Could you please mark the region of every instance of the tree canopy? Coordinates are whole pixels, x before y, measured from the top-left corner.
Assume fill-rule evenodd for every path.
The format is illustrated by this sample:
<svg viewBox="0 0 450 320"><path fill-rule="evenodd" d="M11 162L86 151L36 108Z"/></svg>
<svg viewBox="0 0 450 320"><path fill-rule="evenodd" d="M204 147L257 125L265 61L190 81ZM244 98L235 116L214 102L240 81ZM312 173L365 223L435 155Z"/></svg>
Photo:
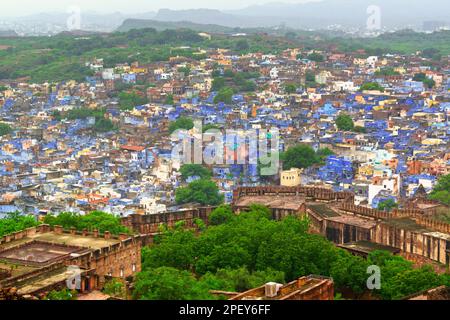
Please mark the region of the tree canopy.
<svg viewBox="0 0 450 320"><path fill-rule="evenodd" d="M202 179L207 179L211 177L211 171L199 164L185 164L181 166L180 171L182 177L185 181L190 177L196 176L201 178Z"/></svg>
<svg viewBox="0 0 450 320"><path fill-rule="evenodd" d="M228 87L225 87L221 89L220 90L214 99L214 103L217 103L222 102L227 104L231 104L232 102L232 98L234 93L233 89Z"/></svg>
<svg viewBox="0 0 450 320"><path fill-rule="evenodd" d="M13 129L9 125L4 123L0 123L0 136L8 135L8 134L12 133Z"/></svg>
<svg viewBox="0 0 450 320"><path fill-rule="evenodd" d="M412 263L399 256L394 256L386 251L373 251L367 260L353 255L343 249L336 247L322 236L308 233L310 223L307 219L291 216L279 221L272 220L272 215L269 209L260 205L251 205L248 210L237 215L232 214L230 206L221 206L211 214L209 226L201 233L181 228L168 229L161 235L156 238L153 245L143 249L143 272L137 277L136 290L136 298L149 299L167 298L172 299L211 299L208 290L221 290L241 292L271 282L285 283L306 275L315 274L333 277L337 293L349 290L357 297L367 292L368 266L373 265L380 266L382 274L382 285L380 290L374 290L373 295L386 299L396 299L449 282L449 277L437 275L430 268L414 269Z"/></svg>
<svg viewBox="0 0 450 320"><path fill-rule="evenodd" d="M340 114L336 119L336 126L337 126L339 130L346 131L353 131L354 129L354 123L352 119L349 115L345 114Z"/></svg>
<svg viewBox="0 0 450 320"><path fill-rule="evenodd" d="M382 87L379 83L375 82L368 82L366 83L365 83L360 87L360 91L379 91L384 92L384 87Z"/></svg>
<svg viewBox="0 0 450 320"><path fill-rule="evenodd" d="M169 126L169 132L172 133L179 129L190 130L194 127L194 123L192 119L187 117L180 117L175 121L170 123Z"/></svg>
<svg viewBox="0 0 450 320"><path fill-rule="evenodd" d="M84 229L91 231L97 230L102 233L108 231L113 234L126 233L130 233L130 230L121 224L120 218L115 216L114 215L99 211L94 211L89 214L84 215L68 212L63 212L56 216L52 215L47 215L44 219L44 223L48 224L52 226L59 225L67 229L74 227L81 232Z"/></svg>
<svg viewBox="0 0 450 320"><path fill-rule="evenodd" d="M290 148L285 152L281 154L281 159L283 162L283 166L284 170L288 170L292 168L307 168L320 163L327 156L332 154L331 150L327 149L321 149L316 152L313 148L308 145L304 144L300 144Z"/></svg>
<svg viewBox="0 0 450 320"><path fill-rule="evenodd" d="M201 179L192 182L186 187L182 187L177 189L175 193L177 203L180 204L193 203L197 203L203 205L218 205L224 202L224 196L220 193L216 183L210 180L206 179Z"/></svg>
<svg viewBox="0 0 450 320"><path fill-rule="evenodd" d="M433 190L430 195L431 199L439 201L445 204L450 205L450 173L449 175L445 175L439 178L438 182L433 189Z"/></svg>
<svg viewBox="0 0 450 320"><path fill-rule="evenodd" d="M32 227L37 226L38 223L35 217L27 215L22 215L18 212L7 213L6 218L0 219L0 237L9 234L26 229Z"/></svg>

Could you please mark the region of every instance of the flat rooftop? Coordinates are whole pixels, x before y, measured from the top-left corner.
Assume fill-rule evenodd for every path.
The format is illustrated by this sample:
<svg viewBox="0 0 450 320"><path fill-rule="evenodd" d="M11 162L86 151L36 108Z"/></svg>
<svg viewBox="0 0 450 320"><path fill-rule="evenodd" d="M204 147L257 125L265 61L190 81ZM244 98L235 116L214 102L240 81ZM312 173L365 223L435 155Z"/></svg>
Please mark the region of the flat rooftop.
<svg viewBox="0 0 450 320"><path fill-rule="evenodd" d="M301 196L241 196L235 204L238 207L247 207L253 204L261 204L273 209L285 209L298 210L305 202L305 198Z"/></svg>
<svg viewBox="0 0 450 320"><path fill-rule="evenodd" d="M398 254L401 250L390 246L383 245L367 241L358 241L356 242L352 242L344 244L337 246L346 249L350 251L354 251L366 254L368 254L374 251L378 251L378 250L391 252L393 254Z"/></svg>
<svg viewBox="0 0 450 320"><path fill-rule="evenodd" d="M83 250L82 248L78 247L59 245L61 244L54 244L37 241L35 241L28 243L24 244L17 247L13 247L3 251L0 251L0 260L3 260L15 262L22 262L25 264L32 262L38 264L43 264L51 262L59 258L61 258L70 254L76 252Z"/></svg>
<svg viewBox="0 0 450 320"><path fill-rule="evenodd" d="M413 219L409 218L390 218L383 220L383 222L391 226L411 231L420 232L424 233L425 232L433 232L433 230L428 229L416 223Z"/></svg>
<svg viewBox="0 0 450 320"><path fill-rule="evenodd" d="M313 211L317 214L325 218L334 217L338 217L339 215L338 213L331 209L328 205L324 204L310 203L307 204L308 209L312 210Z"/></svg>

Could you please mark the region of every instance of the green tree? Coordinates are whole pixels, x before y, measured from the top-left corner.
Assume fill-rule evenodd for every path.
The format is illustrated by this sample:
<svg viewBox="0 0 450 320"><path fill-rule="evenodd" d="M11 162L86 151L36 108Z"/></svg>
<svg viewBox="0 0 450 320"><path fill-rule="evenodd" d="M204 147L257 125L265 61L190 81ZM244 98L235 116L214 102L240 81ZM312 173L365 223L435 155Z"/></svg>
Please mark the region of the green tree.
<svg viewBox="0 0 450 320"><path fill-rule="evenodd" d="M47 215L44 219L44 223L51 225L51 226L58 225L63 226L66 230L73 227L81 231L84 229L91 231L97 230L102 233L108 231L113 234L126 233L130 233L130 230L121 224L120 218L115 216L114 215L99 211L94 211L89 214L81 215L73 213L61 213L57 216L51 215Z"/></svg>
<svg viewBox="0 0 450 320"><path fill-rule="evenodd" d="M5 218L0 219L0 237L9 234L19 231L24 230L28 228L33 227L39 225L35 217L27 215L22 215L18 212L13 212L11 213L7 213Z"/></svg>
<svg viewBox="0 0 450 320"><path fill-rule="evenodd" d="M340 114L336 119L336 125L339 130L344 131L353 131L354 127L354 123L352 119L349 115L344 114Z"/></svg>
<svg viewBox="0 0 450 320"><path fill-rule="evenodd" d="M0 123L0 136L4 136L9 134L12 133L13 129L7 124L3 123Z"/></svg>
<svg viewBox="0 0 450 320"><path fill-rule="evenodd" d="M426 74L422 73L417 73L419 74L415 74L413 78L413 81L416 81L424 83L425 86L430 89L434 87L435 85L435 81L431 78L427 77Z"/></svg>
<svg viewBox="0 0 450 320"><path fill-rule="evenodd" d="M367 131L365 127L357 126L355 126L353 130L354 132L359 133L366 133Z"/></svg>
<svg viewBox="0 0 450 320"><path fill-rule="evenodd" d="M58 291L52 290L54 291L49 292L46 297L46 300L77 300L77 292L75 291L71 291L67 289L63 289L65 290Z"/></svg>
<svg viewBox="0 0 450 320"><path fill-rule="evenodd" d="M313 61L317 62L321 62L325 61L325 60L324 56L319 53L315 52L312 53L307 56L307 59Z"/></svg>
<svg viewBox="0 0 450 320"><path fill-rule="evenodd" d="M180 169L180 172L185 182L189 177L196 176L200 177L202 179L207 179L211 177L211 171L204 167L204 166L197 164L183 164Z"/></svg>
<svg viewBox="0 0 450 320"><path fill-rule="evenodd" d="M221 77L216 77L213 79L212 86L212 90L215 91L219 91L223 88L225 87L225 78Z"/></svg>
<svg viewBox="0 0 450 320"><path fill-rule="evenodd" d="M240 51L240 52L248 50L250 47L248 41L245 39L240 39L240 40L236 42L236 50Z"/></svg>
<svg viewBox="0 0 450 320"><path fill-rule="evenodd" d="M184 130L190 130L194 127L194 123L193 120L187 117L180 117L175 121L170 123L169 126L169 132L172 133L179 129Z"/></svg>
<svg viewBox="0 0 450 320"><path fill-rule="evenodd" d="M119 105L121 110L132 110L134 107L146 104L148 103L148 99L141 93L137 91L133 91L129 92L123 92L119 94Z"/></svg>
<svg viewBox="0 0 450 320"><path fill-rule="evenodd" d="M367 270L369 265L366 260L356 256L354 256L349 253L345 251L338 251L338 253L335 262L333 262L331 268L330 273L334 281L337 288L342 289L346 288L351 289L354 294L358 295L363 293L367 288L366 282L368 277Z"/></svg>
<svg viewBox="0 0 450 320"><path fill-rule="evenodd" d="M368 83L364 83L360 88L360 91L379 91L384 92L384 89L379 83L375 82L366 82Z"/></svg>
<svg viewBox="0 0 450 320"><path fill-rule="evenodd" d="M388 281L384 281L385 287L381 289L383 298L396 300L397 299L401 299L409 295L417 293L437 287L443 284L442 279L438 274L436 274L430 266L425 266L419 269L413 269L398 273Z"/></svg>
<svg viewBox="0 0 450 320"><path fill-rule="evenodd" d="M209 293L201 286L199 284L191 273L168 267L162 267L160 268L147 270L140 273L136 276L135 287L133 294L134 299L145 300L203 300L212 299Z"/></svg>
<svg viewBox="0 0 450 320"><path fill-rule="evenodd" d="M328 148L322 148L317 151L316 154L320 159L322 162L328 157L334 155L334 152Z"/></svg>
<svg viewBox="0 0 450 320"><path fill-rule="evenodd" d="M221 89L220 90L214 99L214 103L218 104L216 103L222 102L227 104L231 104L232 102L232 98L234 93L233 89L228 87L225 87Z"/></svg>
<svg viewBox="0 0 450 320"><path fill-rule="evenodd" d="M442 176L441 176L438 181L438 182L433 189L429 197L431 199L439 201L447 205L450 205L450 174Z"/></svg>
<svg viewBox="0 0 450 320"><path fill-rule="evenodd" d="M292 94L296 92L297 88L298 87L294 84L287 84L285 87L285 92L288 94Z"/></svg>
<svg viewBox="0 0 450 320"><path fill-rule="evenodd" d="M290 148L285 152L281 154L281 158L283 162L283 167L286 171L292 168L307 168L311 166L320 162L320 160L313 148L308 145L301 144Z"/></svg>
<svg viewBox="0 0 450 320"><path fill-rule="evenodd" d="M117 130L117 128L111 120L103 117L101 118L96 118L95 124L94 126L94 130L97 132L103 133L112 131Z"/></svg>
<svg viewBox="0 0 450 320"><path fill-rule="evenodd" d="M106 282L104 286L103 292L108 295L114 297L123 299L127 299L127 294L125 285L121 280L117 279L113 279L111 280Z"/></svg>
<svg viewBox="0 0 450 320"><path fill-rule="evenodd" d="M388 199L384 201L383 201L378 204L378 210L385 211L391 212L394 208L398 208L398 204L396 203L394 199Z"/></svg>
<svg viewBox="0 0 450 320"><path fill-rule="evenodd" d="M216 183L210 180L205 179L201 179L192 182L186 187L177 189L175 194L176 198L176 202L179 204L194 203L198 203L202 205L218 205L224 202L224 196L220 193Z"/></svg>
<svg viewBox="0 0 450 320"><path fill-rule="evenodd" d="M165 103L167 105L173 105L174 103L174 98L172 94L168 94L166 98Z"/></svg>
<svg viewBox="0 0 450 320"><path fill-rule="evenodd" d="M231 207L228 205L222 205L214 210L209 216L208 218L211 225L218 225L223 224L228 222L234 217L234 213L232 211Z"/></svg>

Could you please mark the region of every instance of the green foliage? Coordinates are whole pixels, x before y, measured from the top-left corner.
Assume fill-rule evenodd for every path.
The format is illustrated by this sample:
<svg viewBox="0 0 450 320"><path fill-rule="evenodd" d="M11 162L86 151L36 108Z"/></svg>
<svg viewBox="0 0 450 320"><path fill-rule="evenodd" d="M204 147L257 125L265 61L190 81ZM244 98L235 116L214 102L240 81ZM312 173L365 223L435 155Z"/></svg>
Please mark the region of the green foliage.
<svg viewBox="0 0 450 320"><path fill-rule="evenodd" d="M398 208L398 204L392 199L388 199L384 201L383 201L378 204L378 210L384 211L388 211L389 212L393 210L391 209Z"/></svg>
<svg viewBox="0 0 450 320"><path fill-rule="evenodd" d="M110 119L104 118L96 118L95 124L94 126L94 130L97 132L103 133L112 131L117 130L117 128Z"/></svg>
<svg viewBox="0 0 450 320"><path fill-rule="evenodd" d="M52 290L54 291L49 292L46 297L46 300L58 300L62 301L73 300L77 300L77 292L75 291L71 291L67 289L63 289L65 290L58 291Z"/></svg>
<svg viewBox="0 0 450 320"><path fill-rule="evenodd" d="M448 278L444 275L440 276L433 271L431 267L425 266L419 269L414 269L412 263L399 256L394 256L388 252L380 251L375 251L369 254L368 263L372 265L377 265L381 270L381 289L376 293L384 299L400 299L412 294L427 290L442 285L448 285Z"/></svg>
<svg viewBox="0 0 450 320"><path fill-rule="evenodd" d="M436 84L434 80L433 79L426 76L426 74L422 73L417 73L419 74L415 74L415 75L413 78L414 81L423 82L426 87L430 89L432 89L435 85Z"/></svg>
<svg viewBox="0 0 450 320"><path fill-rule="evenodd" d="M339 130L344 131L353 131L354 129L354 123L352 119L349 115L344 114L340 114L336 119L336 125Z"/></svg>
<svg viewBox="0 0 450 320"><path fill-rule="evenodd" d="M79 108L74 108L68 111L65 117L70 120L81 119L86 119L90 117L94 117L97 119L104 118L105 112L107 111L103 108L99 108L93 109L91 108L81 107Z"/></svg>
<svg viewBox="0 0 450 320"><path fill-rule="evenodd" d="M191 71L192 70L188 67L180 67L179 69L178 67L178 72L183 73L184 73L185 76L189 76L189 75Z"/></svg>
<svg viewBox="0 0 450 320"><path fill-rule="evenodd" d="M200 285L192 274L188 272L169 267L159 267L161 268L151 269L139 273L136 277L135 289L133 293L133 298L141 300L203 300L212 299L206 289Z"/></svg>
<svg viewBox="0 0 450 320"><path fill-rule="evenodd" d="M224 196L220 194L217 185L213 181L206 179L201 179L192 182L186 187L177 189L175 194L177 203L180 204L193 203L197 203L203 205L218 205L224 202Z"/></svg>
<svg viewBox="0 0 450 320"><path fill-rule="evenodd" d="M285 87L285 92L288 94L292 94L296 92L297 88L298 87L294 84L287 84Z"/></svg>
<svg viewBox="0 0 450 320"><path fill-rule="evenodd" d="M234 217L234 213L232 211L231 207L228 205L222 205L214 210L210 215L209 217L209 221L210 225L218 225L226 223L230 221Z"/></svg>
<svg viewBox="0 0 450 320"><path fill-rule="evenodd" d="M128 298L127 297L126 287L122 281L118 279L113 279L111 280L106 282L104 286L103 292L108 295L114 297L124 299Z"/></svg>
<svg viewBox="0 0 450 320"><path fill-rule="evenodd" d="M375 82L366 82L368 83L364 83L360 88L360 91L379 91L384 92L384 89L379 83Z"/></svg>
<svg viewBox="0 0 450 320"><path fill-rule="evenodd" d="M229 207L221 207L212 213L209 227L199 234L191 230L178 229L167 231L157 239L152 246L143 249L143 272L140 276L140 282L147 283L147 277L153 278L153 272L160 268L173 268L170 273L174 276L168 279L167 288L178 287L173 278L183 278L182 283L188 282L192 291L187 291L187 296L199 295L201 299L208 298L199 293L211 290L242 291L260 286L268 282L288 282L309 274L316 274L330 276L334 279L336 290L350 290L357 296L366 292L367 269L371 264L381 267L381 290L374 293L385 299L395 299L442 284L450 283L450 277L436 275L430 270L415 270L410 262L399 256L394 256L386 251L373 251L366 260L355 256L342 249L338 248L321 236L308 233L309 220L291 216L279 221L272 220L270 209L260 205L251 205L248 211L233 216ZM176 296L171 298L184 300L185 296ZM158 286L164 287L164 279ZM146 289L138 292L150 292ZM138 286L148 288L142 284Z"/></svg>
<svg viewBox="0 0 450 320"><path fill-rule="evenodd" d="M225 87L221 89L220 90L217 94L214 99L214 103L217 103L222 102L227 104L231 104L232 102L232 97L234 93L233 89L228 87Z"/></svg>
<svg viewBox="0 0 450 320"><path fill-rule="evenodd" d="M131 233L125 226L121 225L120 218L110 214L104 212L98 211L94 211L89 214L85 215L80 215L75 213L65 212L61 213L57 216L51 215L47 215L43 222L52 226L56 225L60 225L66 229L73 227L80 231L84 229L91 231L97 230L102 233L109 230L112 234L127 233Z"/></svg>
<svg viewBox="0 0 450 320"><path fill-rule="evenodd" d="M214 91L218 91L225 87L225 78L221 77L218 77L214 78L212 84L212 88L210 88Z"/></svg>
<svg viewBox="0 0 450 320"><path fill-rule="evenodd" d="M204 125L202 129L203 133L205 133L210 130L214 129L215 130L220 130L220 127L216 125L212 124L208 124Z"/></svg>
<svg viewBox="0 0 450 320"><path fill-rule="evenodd" d="M353 130L354 132L359 133L366 133L367 131L365 127L357 126L355 126Z"/></svg>
<svg viewBox="0 0 450 320"><path fill-rule="evenodd" d="M57 121L61 121L63 118L63 117L60 111L56 110L52 112L51 115L53 118L53 119Z"/></svg>
<svg viewBox="0 0 450 320"><path fill-rule="evenodd" d="M245 267L241 267L236 269L221 269L214 273L208 272L199 280L211 290L218 290L234 292L242 292L259 287L269 282L284 283L284 273L282 272L269 269L262 271L257 271L251 272Z"/></svg>
<svg viewBox="0 0 450 320"><path fill-rule="evenodd" d="M12 133L13 129L7 124L3 123L0 123L0 136L4 136L9 134Z"/></svg>
<svg viewBox="0 0 450 320"><path fill-rule="evenodd" d="M142 94L136 91L131 91L133 92L123 92L119 94L119 105L121 110L123 111L127 110L131 110L137 106L144 105L148 103L148 99Z"/></svg>
<svg viewBox="0 0 450 320"><path fill-rule="evenodd" d="M189 177L196 176L200 177L202 179L207 179L211 177L211 173L208 169L201 165L197 164L185 164L181 166L180 171L182 178L186 181Z"/></svg>
<svg viewBox="0 0 450 320"><path fill-rule="evenodd" d="M36 218L32 216L26 216L22 215L18 212L14 212L12 213L8 213L4 219L0 219L0 237L9 234L19 231L24 230L28 228L33 227L38 225Z"/></svg>
<svg viewBox="0 0 450 320"><path fill-rule="evenodd" d="M244 52L250 48L250 46L247 40L245 39L241 39L236 42L236 50L240 52Z"/></svg>
<svg viewBox="0 0 450 320"><path fill-rule="evenodd" d="M317 151L316 154L320 159L322 162L328 157L334 155L334 152L328 148L322 148Z"/></svg>
<svg viewBox="0 0 450 320"><path fill-rule="evenodd" d="M384 67L386 68L381 68L381 69L376 71L375 74L375 76L396 76L401 74L393 68L391 67Z"/></svg>
<svg viewBox="0 0 450 320"><path fill-rule="evenodd" d="M330 273L335 283L336 287L341 288L346 288L351 289L353 293L357 295L363 293L367 289L366 285L366 281L368 277L367 270L369 265L367 261L362 258L358 257L352 255L346 251L339 251L335 261L332 264L331 268Z"/></svg>
<svg viewBox="0 0 450 320"><path fill-rule="evenodd" d="M436 200L448 205L450 205L450 173L449 175L441 176L438 181L430 195L430 199Z"/></svg>
<svg viewBox="0 0 450 320"><path fill-rule="evenodd" d="M172 94L168 94L166 98L165 103L167 105L173 105L174 103L174 98Z"/></svg>
<svg viewBox="0 0 450 320"><path fill-rule="evenodd" d="M323 154L316 154L313 148L308 145L302 144L290 148L285 152L281 154L281 158L283 162L283 166L284 170L288 170L292 168L307 168L312 166L321 162Z"/></svg>
<svg viewBox="0 0 450 320"><path fill-rule="evenodd" d="M322 55L316 52L314 52L310 54L307 57L307 59L313 61L317 62L321 62L325 61L325 57Z"/></svg>
<svg viewBox="0 0 450 320"><path fill-rule="evenodd" d="M190 130L194 127L194 123L192 119L185 117L180 117L175 121L170 123L169 126L169 132L172 133L179 129L182 130Z"/></svg>

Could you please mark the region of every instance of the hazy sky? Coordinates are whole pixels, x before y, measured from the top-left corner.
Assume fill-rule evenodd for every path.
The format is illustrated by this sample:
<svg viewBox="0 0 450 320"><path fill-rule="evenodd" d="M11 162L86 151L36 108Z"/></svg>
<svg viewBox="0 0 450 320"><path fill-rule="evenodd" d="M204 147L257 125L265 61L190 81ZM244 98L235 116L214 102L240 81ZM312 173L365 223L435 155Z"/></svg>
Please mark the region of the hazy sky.
<svg viewBox="0 0 450 320"><path fill-rule="evenodd" d="M155 11L162 8L179 9L204 8L223 9L233 9L242 8L251 5L275 2L294 3L304 3L312 0L283 0L279 1L269 0L1 0L0 16L4 17L21 16L36 13L54 11L65 11L71 6L77 6L86 11L90 11L107 12L107 13L119 11L125 13L135 13L151 11Z"/></svg>

